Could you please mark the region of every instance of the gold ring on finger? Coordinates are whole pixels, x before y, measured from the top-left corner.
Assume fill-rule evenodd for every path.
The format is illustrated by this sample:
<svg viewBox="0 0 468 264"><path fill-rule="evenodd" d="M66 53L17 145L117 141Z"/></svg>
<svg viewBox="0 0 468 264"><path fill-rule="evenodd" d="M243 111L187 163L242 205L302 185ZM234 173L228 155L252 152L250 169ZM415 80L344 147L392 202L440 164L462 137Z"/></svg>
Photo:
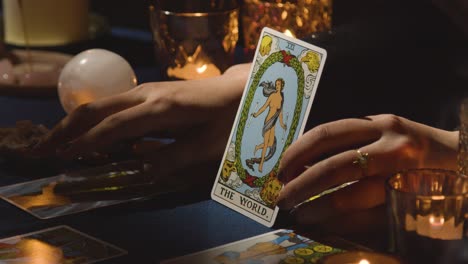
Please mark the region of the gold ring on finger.
<svg viewBox="0 0 468 264"><path fill-rule="evenodd" d="M357 155L356 156L353 162L353 164L355 164L359 166L364 173L367 170L369 161L369 153L365 152L361 152L360 150L356 150Z"/></svg>

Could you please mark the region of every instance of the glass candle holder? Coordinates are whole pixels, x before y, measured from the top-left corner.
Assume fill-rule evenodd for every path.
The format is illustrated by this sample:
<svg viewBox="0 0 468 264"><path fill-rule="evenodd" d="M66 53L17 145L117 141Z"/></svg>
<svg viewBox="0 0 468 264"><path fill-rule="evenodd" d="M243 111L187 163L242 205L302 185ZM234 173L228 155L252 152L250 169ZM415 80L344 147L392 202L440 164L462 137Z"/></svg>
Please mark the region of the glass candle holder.
<svg viewBox="0 0 468 264"><path fill-rule="evenodd" d="M393 249L406 260L410 263L468 263L468 210L468 177L458 174L457 172L437 169L414 169L397 173L389 178L386 185L390 220L392 243Z"/></svg>
<svg viewBox="0 0 468 264"><path fill-rule="evenodd" d="M167 79L201 79L219 75L234 63L234 52L238 39L238 18L239 12L237 1L233 0L228 1L218 0L205 1L199 0L183 0L177 1L161 0L152 2L150 6L150 20L155 46L157 61L161 67L163 77Z"/></svg>
<svg viewBox="0 0 468 264"><path fill-rule="evenodd" d="M247 56L255 50L261 31L264 27L269 27L293 37L300 38L308 37L315 33L330 31L332 26L332 0L244 0L244 4L242 10L242 22L244 42Z"/></svg>

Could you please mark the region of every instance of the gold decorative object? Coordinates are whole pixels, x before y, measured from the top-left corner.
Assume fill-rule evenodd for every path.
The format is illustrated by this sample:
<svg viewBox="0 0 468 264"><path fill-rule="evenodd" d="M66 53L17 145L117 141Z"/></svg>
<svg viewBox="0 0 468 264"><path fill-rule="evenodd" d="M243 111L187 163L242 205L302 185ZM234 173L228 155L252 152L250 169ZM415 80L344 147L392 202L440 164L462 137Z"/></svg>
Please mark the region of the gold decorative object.
<svg viewBox="0 0 468 264"><path fill-rule="evenodd" d="M354 161L353 160L353 164L357 164L362 170L366 170L368 168L369 154L369 153L364 152L363 154L360 150L356 150L356 153L357 155Z"/></svg>
<svg viewBox="0 0 468 264"><path fill-rule="evenodd" d="M291 36L299 38L310 36L315 33L324 32L331 30L332 22L332 0L244 0L244 4L242 12L242 21L244 41L245 48L249 51L255 50L259 36L263 27L267 26Z"/></svg>

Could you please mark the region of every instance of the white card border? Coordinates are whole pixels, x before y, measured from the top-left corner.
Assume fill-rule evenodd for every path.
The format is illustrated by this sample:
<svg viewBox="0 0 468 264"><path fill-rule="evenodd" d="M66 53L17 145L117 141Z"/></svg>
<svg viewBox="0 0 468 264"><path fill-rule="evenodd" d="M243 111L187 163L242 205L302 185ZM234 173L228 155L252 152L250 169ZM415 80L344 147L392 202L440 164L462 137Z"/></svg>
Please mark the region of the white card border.
<svg viewBox="0 0 468 264"><path fill-rule="evenodd" d="M219 179L223 164L222 164L226 157L231 140L242 110L241 105L239 105L238 109L224 153L213 186L211 193L211 198L216 201L268 227L272 227L274 224L279 210L278 206L276 206L270 222L266 221L263 219L226 201L215 194L216 186L218 185ZM312 106L326 60L327 54L326 50L304 41L287 36L282 33L267 27L263 27L260 38L266 33L276 36L279 35L285 40L293 42L321 53L322 57L321 62L317 74L318 77L315 82L310 97L311 103L309 103L304 115L303 120L307 120ZM248 86L252 77L253 69L256 63L252 61L248 78L244 88L243 94L240 103L243 103L247 94ZM302 122L302 126L299 130L298 139L303 133L307 122ZM253 58L258 56L260 41L258 41L256 51Z"/></svg>

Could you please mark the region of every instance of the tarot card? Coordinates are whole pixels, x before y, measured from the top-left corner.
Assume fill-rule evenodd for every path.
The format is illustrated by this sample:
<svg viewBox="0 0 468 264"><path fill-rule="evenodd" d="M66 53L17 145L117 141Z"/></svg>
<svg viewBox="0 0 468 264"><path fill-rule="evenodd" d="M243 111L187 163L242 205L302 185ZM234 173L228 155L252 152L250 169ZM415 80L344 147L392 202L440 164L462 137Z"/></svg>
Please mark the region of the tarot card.
<svg viewBox="0 0 468 264"><path fill-rule="evenodd" d="M276 264L299 263L316 263L322 257L327 255L339 253L345 251L330 246L319 243L295 233L291 230L282 229L225 245L199 252L161 262L163 264L179 264L192 263L215 264L228 264L267 263Z"/></svg>
<svg viewBox="0 0 468 264"><path fill-rule="evenodd" d="M282 156L287 147L300 136L303 132L326 58L326 51L310 44L287 36L265 27L261 35L248 80L214 186L211 195L213 199L267 226L271 227L274 223L278 210L276 203L282 184L277 177L279 163Z"/></svg>
<svg viewBox="0 0 468 264"><path fill-rule="evenodd" d="M19 263L23 264L44 263L74 263L87 264L121 256L128 253L124 250L73 229L67 226L58 226L51 228L42 230L35 232L3 239L0 240L0 263Z"/></svg>
<svg viewBox="0 0 468 264"><path fill-rule="evenodd" d="M113 205L131 201L146 199L153 196L177 191L184 186L167 182L154 182L150 175L145 174L145 164L138 161L125 161L94 168L61 174L56 176L0 187L0 198L22 209L40 219L47 219Z"/></svg>

